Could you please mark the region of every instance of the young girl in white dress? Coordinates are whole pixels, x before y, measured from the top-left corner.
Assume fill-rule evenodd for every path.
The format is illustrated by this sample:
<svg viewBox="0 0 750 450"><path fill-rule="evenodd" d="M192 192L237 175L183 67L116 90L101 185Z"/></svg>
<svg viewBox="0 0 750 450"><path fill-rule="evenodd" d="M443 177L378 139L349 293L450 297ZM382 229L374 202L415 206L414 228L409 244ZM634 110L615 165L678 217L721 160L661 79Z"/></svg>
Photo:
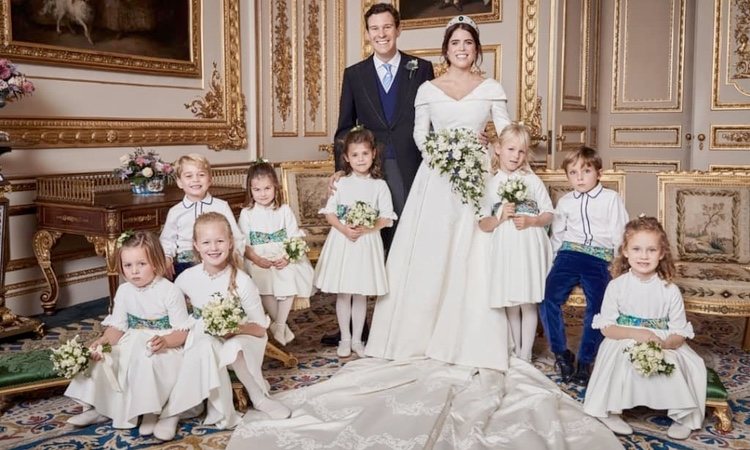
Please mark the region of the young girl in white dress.
<svg viewBox="0 0 750 450"><path fill-rule="evenodd" d="M309 305L309 298L313 292L313 268L306 256L292 263L286 256L283 245L284 239L304 236L290 207L283 203L282 189L273 166L266 162L257 162L250 165L247 176L247 207L240 212L239 226L246 241L246 246L244 250L246 271L251 275L259 290L264 308L272 320L269 330L279 344L285 345L294 339L294 334L287 324L287 320L296 298L296 302Z"/></svg>
<svg viewBox="0 0 750 450"><path fill-rule="evenodd" d="M120 285L115 296L113 311L101 322L105 329L103 335L91 344L91 348L106 344L112 345L112 370L115 380L110 379L104 363L94 363L90 377L80 373L71 382L64 394L93 408L68 419L69 424L83 426L111 419L113 428L132 428L136 426L139 416L143 416L139 431L141 435L152 435L162 440L171 440L175 434L178 416L164 414L163 408L176 383L178 370L182 362L183 346L193 322L187 312L184 297L178 288L164 277L167 272L167 265L163 250L157 237L150 232L124 232L118 240L117 258L119 262L118 269L127 281Z"/></svg>
<svg viewBox="0 0 750 450"><path fill-rule="evenodd" d="M258 290L253 281L241 268L241 262L235 249L230 225L225 216L210 211L197 218L194 227L194 246L201 263L184 271L174 282L190 300L197 323L191 333L195 333L195 339L208 339L221 344L218 359L218 368L231 367L246 389L254 408L266 413L273 419L286 418L292 413L285 405L268 397L269 385L263 377L261 370L267 339L268 317L263 309ZM247 320L240 325L240 330L235 334L229 334L220 338L205 334L201 311L215 293L219 293L225 298L232 296L238 297ZM193 348L188 342L186 353L185 378L190 380ZM184 389L198 389L204 386L187 385ZM216 402L224 411L228 411L223 402ZM202 390L199 397L206 398L207 392ZM209 407L215 399L209 397ZM187 403L181 409L195 405ZM179 401L179 395L174 395L175 401Z"/></svg>
<svg viewBox="0 0 750 450"><path fill-rule="evenodd" d="M505 308L517 356L530 363L537 324L537 304L541 302L544 296L545 279L552 262L552 247L545 228L553 219L553 208L548 192L540 178L533 173L527 160L530 135L523 125L514 123L505 127L496 141L492 142L491 172L495 173L486 186L485 196L487 217L480 220L480 228L486 232L494 232L490 263L491 276L490 287L490 306L494 308ZM520 180L526 187L526 198L518 203L510 203L501 198L499 191L509 180Z"/></svg>
<svg viewBox="0 0 750 450"><path fill-rule="evenodd" d="M362 333L367 313L366 296L384 295L389 291L385 270L383 242L379 230L391 226L397 217L393 210L391 195L380 168L380 157L375 146L374 134L359 126L348 133L344 141L343 164L345 175L336 182L336 189L320 213L325 215L328 222L332 227L324 244L315 272L315 286L324 292L337 294L336 310L341 336L337 351L339 357L348 357L353 350L360 357L364 357L364 346L362 342ZM344 220L347 211L358 201L366 202L379 213L373 228L348 226ZM351 320L352 329L348 328Z"/></svg>
<svg viewBox="0 0 750 450"><path fill-rule="evenodd" d="M605 337L599 349L584 401L584 411L600 420L614 432L620 434L632 434L632 429L620 416L622 410L640 406L667 411L673 422L666 433L673 439L687 439L693 429L701 429L704 416L707 377L704 360L686 344L685 340L694 336L692 325L687 321L682 297L679 288L671 282L675 270L667 235L657 220L652 217L642 217L631 221L626 226L623 241L618 256L612 264L613 279L607 287L600 313L594 316L592 327L600 330ZM657 374L646 377L637 372L624 351L636 343L650 341L661 344L666 362L674 364L674 370L670 375Z"/></svg>

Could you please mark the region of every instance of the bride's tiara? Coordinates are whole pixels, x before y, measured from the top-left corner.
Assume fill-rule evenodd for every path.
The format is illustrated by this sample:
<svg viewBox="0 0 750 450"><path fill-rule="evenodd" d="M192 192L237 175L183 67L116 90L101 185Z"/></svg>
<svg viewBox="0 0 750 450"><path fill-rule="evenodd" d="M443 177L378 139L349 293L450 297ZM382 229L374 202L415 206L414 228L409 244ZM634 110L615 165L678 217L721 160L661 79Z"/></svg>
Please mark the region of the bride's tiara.
<svg viewBox="0 0 750 450"><path fill-rule="evenodd" d="M468 16L464 15L460 15L451 19L447 24L446 29L447 29L456 24L461 23L467 24L473 28L478 32L478 28L475 22Z"/></svg>

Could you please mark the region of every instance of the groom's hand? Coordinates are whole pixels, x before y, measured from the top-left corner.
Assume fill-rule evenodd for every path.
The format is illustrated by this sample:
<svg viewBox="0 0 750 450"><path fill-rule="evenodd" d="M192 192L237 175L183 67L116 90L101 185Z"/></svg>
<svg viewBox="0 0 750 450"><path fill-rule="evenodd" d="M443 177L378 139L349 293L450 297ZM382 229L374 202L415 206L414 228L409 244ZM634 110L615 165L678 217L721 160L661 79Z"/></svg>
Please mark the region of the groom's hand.
<svg viewBox="0 0 750 450"><path fill-rule="evenodd" d="M344 176L344 171L337 171L329 178L328 189L328 195L329 197L333 195L336 190L335 184L337 183L342 176Z"/></svg>

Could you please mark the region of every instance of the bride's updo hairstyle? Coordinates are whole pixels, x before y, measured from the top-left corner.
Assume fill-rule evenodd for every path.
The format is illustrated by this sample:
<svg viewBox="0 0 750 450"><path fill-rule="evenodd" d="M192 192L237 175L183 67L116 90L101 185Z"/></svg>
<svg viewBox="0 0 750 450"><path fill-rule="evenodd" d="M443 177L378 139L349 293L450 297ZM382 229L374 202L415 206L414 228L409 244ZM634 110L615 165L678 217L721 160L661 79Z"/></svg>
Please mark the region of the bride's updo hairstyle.
<svg viewBox="0 0 750 450"><path fill-rule="evenodd" d="M500 170L500 159L497 153L497 149L503 145L508 141L514 139L520 144L525 151L524 164L519 170L526 172L531 172L529 146L531 139L530 134L525 126L522 122L513 122L505 127L498 136L490 139L489 143L492 150L490 161L491 173L494 174Z"/></svg>
<svg viewBox="0 0 750 450"><path fill-rule="evenodd" d="M459 15L450 20L446 27L442 47L442 51L441 56L449 67L451 63L447 57L447 51L450 40L457 29L461 29L469 32L471 35L475 43L476 53L474 64L476 66L480 66L482 62L482 50L479 36L479 32L476 24L469 16Z"/></svg>
<svg viewBox="0 0 750 450"><path fill-rule="evenodd" d="M373 155L373 162L369 171L371 177L375 179L382 179L383 175L381 163L380 153L376 145L375 138L372 132L361 125L357 125L345 136L343 144L343 151L341 154L341 162L345 175L350 175L353 170L350 164L346 159L351 145L356 144L363 144L372 149Z"/></svg>

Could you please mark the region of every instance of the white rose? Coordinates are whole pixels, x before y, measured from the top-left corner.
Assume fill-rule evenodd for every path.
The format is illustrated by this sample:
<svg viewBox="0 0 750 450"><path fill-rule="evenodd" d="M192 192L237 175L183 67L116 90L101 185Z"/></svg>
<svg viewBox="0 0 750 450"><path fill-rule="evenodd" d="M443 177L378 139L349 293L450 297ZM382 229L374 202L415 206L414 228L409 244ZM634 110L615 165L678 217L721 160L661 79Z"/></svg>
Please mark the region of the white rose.
<svg viewBox="0 0 750 450"><path fill-rule="evenodd" d="M130 160L129 155L125 154L127 155L122 155L119 159L120 162L122 166L126 166L129 164Z"/></svg>
<svg viewBox="0 0 750 450"><path fill-rule="evenodd" d="M151 168L147 167L146 166L141 172L144 177L149 178L153 176L153 171Z"/></svg>

